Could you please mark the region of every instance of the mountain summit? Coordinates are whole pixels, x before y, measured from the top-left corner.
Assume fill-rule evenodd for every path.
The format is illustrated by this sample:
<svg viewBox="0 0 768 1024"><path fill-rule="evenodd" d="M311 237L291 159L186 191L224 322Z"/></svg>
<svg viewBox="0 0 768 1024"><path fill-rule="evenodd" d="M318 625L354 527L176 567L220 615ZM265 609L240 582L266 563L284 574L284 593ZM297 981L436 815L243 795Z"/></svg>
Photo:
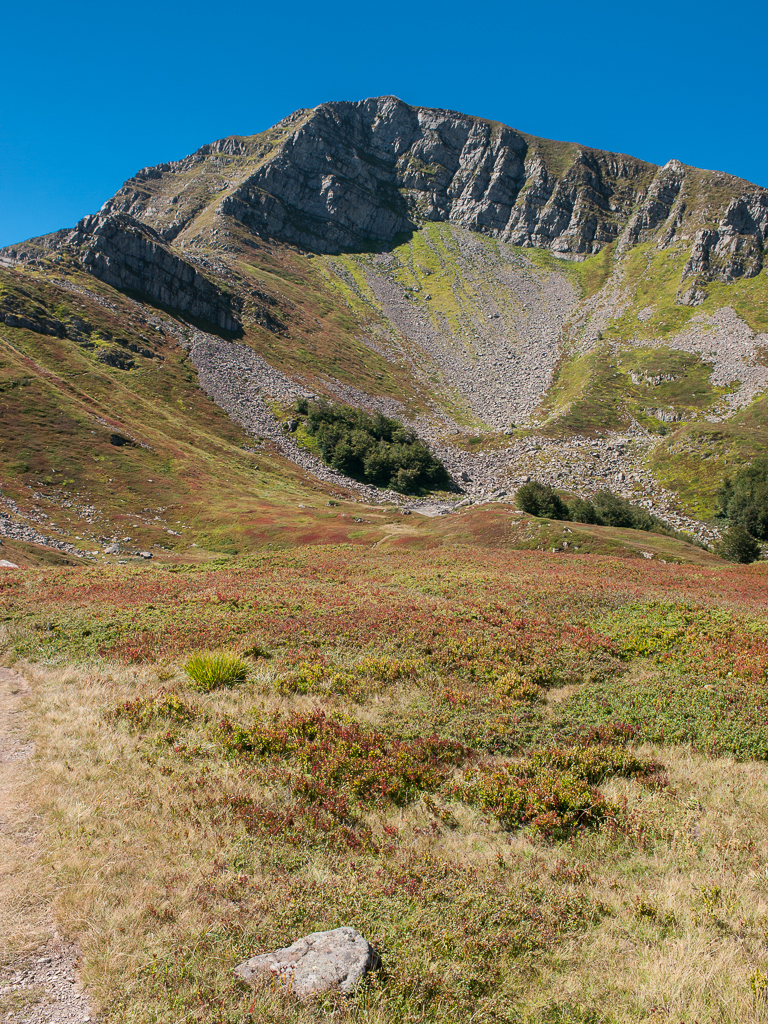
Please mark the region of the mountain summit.
<svg viewBox="0 0 768 1024"><path fill-rule="evenodd" d="M225 238L275 240L318 253L360 252L392 247L428 222L445 222L487 234L515 246L542 248L569 259L585 257L614 242L619 252L646 241L665 248L682 239L690 252L682 273L680 301L698 303L703 282L756 276L762 268L768 228L768 191L729 175L690 168L673 159L661 167L623 155L533 137L501 124L445 110L414 107L388 96L356 102L332 102L294 113L269 130L250 137L232 137L207 145L183 160L138 171L97 214L83 219L74 231L48 237L54 246L77 253L84 267L111 284L144 290L190 314L209 316L223 328L235 326L226 302L215 302L199 276L168 260L168 245L181 249L221 245ZM150 279L147 270L155 264L180 280L161 284ZM9 251L24 255L24 245Z"/></svg>
<svg viewBox="0 0 768 1024"><path fill-rule="evenodd" d="M768 226L768 191L738 178L669 161L661 167L624 155L535 137L495 122L446 110L414 107L387 95L358 102L332 102L297 111L264 132L212 142L185 159L140 170L97 212L75 227L0 250L0 330L19 380L34 365L47 409L67 405L57 375L72 371L89 409L95 393L154 395L141 424L126 403L112 433L136 440L136 460L149 421L166 437L155 417L169 399L168 382L202 387L247 437L267 437L293 462L321 474L320 461L277 423L299 396L323 395L406 421L439 451L446 465L473 495L510 487L528 474L586 496L597 486L611 486L688 525L708 518L727 464L761 453L767 444L768 283L764 263ZM22 485L33 489L59 440L49 434L52 412L34 443L16 426L7 426L9 441L34 453L19 462ZM599 465L585 452L592 437L613 438L612 455ZM90 464L79 460L73 478L94 487ZM11 401L18 422L30 421L24 402Z"/></svg>

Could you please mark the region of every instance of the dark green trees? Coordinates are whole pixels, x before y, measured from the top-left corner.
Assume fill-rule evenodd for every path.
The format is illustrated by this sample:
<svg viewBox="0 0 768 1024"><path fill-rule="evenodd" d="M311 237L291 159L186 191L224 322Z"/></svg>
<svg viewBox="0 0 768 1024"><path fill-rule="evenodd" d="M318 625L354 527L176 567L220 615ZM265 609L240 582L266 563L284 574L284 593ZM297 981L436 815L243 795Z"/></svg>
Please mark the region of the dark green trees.
<svg viewBox="0 0 768 1024"><path fill-rule="evenodd" d="M761 552L759 543L743 525L737 523L724 533L721 542L717 548L717 554L727 560L744 564L754 562L760 558Z"/></svg>
<svg viewBox="0 0 768 1024"><path fill-rule="evenodd" d="M753 537L768 541L768 459L762 457L738 471L733 479L726 477L718 493L719 514L729 520L732 526L742 525Z"/></svg>
<svg viewBox="0 0 768 1024"><path fill-rule="evenodd" d="M668 533L673 532L667 526L641 506L635 505L607 490L598 491L590 500L575 498L565 502L551 486L534 481L521 486L516 493L516 501L519 508L535 516L586 523Z"/></svg>
<svg viewBox="0 0 768 1024"><path fill-rule="evenodd" d="M520 509L534 516L564 520L569 518L568 507L551 486L534 481L523 485L516 491L516 503Z"/></svg>
<svg viewBox="0 0 768 1024"><path fill-rule="evenodd" d="M341 472L355 479L405 493L418 493L425 490L452 487L452 482L445 468L413 431L379 413L371 414L349 406L332 404L322 400L313 401L299 400L295 411L306 416L305 428L316 440L324 461Z"/></svg>

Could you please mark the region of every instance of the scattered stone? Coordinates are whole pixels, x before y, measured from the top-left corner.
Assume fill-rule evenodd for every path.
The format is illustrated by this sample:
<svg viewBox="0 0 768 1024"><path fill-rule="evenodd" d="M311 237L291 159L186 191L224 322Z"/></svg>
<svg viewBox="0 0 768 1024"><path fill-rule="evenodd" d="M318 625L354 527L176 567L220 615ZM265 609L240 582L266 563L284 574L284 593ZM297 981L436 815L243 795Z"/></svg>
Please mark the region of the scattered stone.
<svg viewBox="0 0 768 1024"><path fill-rule="evenodd" d="M109 555L116 555L120 553L118 544L114 543L105 548L105 553Z"/></svg>
<svg viewBox="0 0 768 1024"><path fill-rule="evenodd" d="M266 981L278 984L301 1000L308 1000L327 991L337 991L350 996L368 972L378 966L379 958L376 951L359 932L347 925L332 930L312 933L298 940L288 947L266 954L256 956L235 967L235 975L255 989Z"/></svg>
<svg viewBox="0 0 768 1024"><path fill-rule="evenodd" d="M138 553L141 558L145 559L149 559L153 558L153 552L144 550Z"/></svg>
<svg viewBox="0 0 768 1024"><path fill-rule="evenodd" d="M0 568L13 569L18 569L19 567L18 565L8 560L2 559L0 562Z"/></svg>

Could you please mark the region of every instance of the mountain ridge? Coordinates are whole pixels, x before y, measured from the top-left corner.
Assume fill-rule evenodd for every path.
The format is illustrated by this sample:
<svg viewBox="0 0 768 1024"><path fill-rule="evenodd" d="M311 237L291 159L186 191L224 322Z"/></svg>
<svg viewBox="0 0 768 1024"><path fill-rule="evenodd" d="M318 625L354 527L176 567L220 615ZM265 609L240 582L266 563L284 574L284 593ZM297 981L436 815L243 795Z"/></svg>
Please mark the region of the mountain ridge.
<svg viewBox="0 0 768 1024"><path fill-rule="evenodd" d="M768 191L728 175L687 167L674 159L660 166L583 146L545 140L475 116L410 106L391 96L298 110L261 134L221 138L181 160L139 170L103 206L76 226L0 250L0 338L50 374L71 363L88 389L149 390L165 416L171 394L160 378L195 381L248 436L267 436L280 454L310 474L319 470L282 431L294 395L317 394L404 419L435 447L474 498L508 489L529 473L587 497L591 486L610 486L691 528L711 516L715 491L729 461L761 453L768 442L762 402L768 387L768 290L763 262L768 222ZM693 488L674 469L696 450L712 452L705 477ZM613 439L605 473L595 473L588 438ZM42 465L60 448L52 435L32 459L18 465ZM40 473L28 468L19 479L32 490ZM97 486L91 469L80 465L84 487ZM125 406L121 430L128 437L133 413ZM10 444L28 445L13 426Z"/></svg>
<svg viewBox="0 0 768 1024"><path fill-rule="evenodd" d="M120 213L156 231L166 243L193 244L200 232L222 230L205 222L207 218L244 228L251 234L329 253L390 245L425 222L446 220L520 246L546 248L568 259L592 254L614 241L624 250L662 231L661 245L694 235L684 276L727 281L760 273L768 227L768 191L736 177L689 167L673 159L662 166L577 144L546 141L499 123L451 111L410 106L391 96L356 102L338 101L294 112L272 128L253 136L232 136L207 145L182 160L140 170L94 215L82 219L65 244L81 244L87 235L105 231L105 219ZM720 218L713 209L692 218L688 196L704 184L704 201L720 202ZM194 168L197 187L175 187ZM120 217L107 230L124 231L126 222ZM62 244L59 233L49 237L54 248ZM200 171L212 179L199 188Z"/></svg>

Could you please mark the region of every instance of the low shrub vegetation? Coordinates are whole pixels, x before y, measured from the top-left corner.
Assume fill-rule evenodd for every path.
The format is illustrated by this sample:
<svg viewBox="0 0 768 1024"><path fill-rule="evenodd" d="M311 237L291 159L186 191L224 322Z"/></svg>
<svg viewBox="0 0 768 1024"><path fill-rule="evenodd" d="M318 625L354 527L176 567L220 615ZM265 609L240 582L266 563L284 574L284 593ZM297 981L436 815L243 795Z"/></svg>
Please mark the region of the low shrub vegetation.
<svg viewBox="0 0 768 1024"><path fill-rule="evenodd" d="M505 765L482 765L468 773L458 792L465 799L493 812L505 828L528 826L551 840L563 840L577 832L597 827L609 817L615 822L620 817L621 809L610 804L596 786L608 776L652 778L661 766L644 760L620 747L602 743L598 745L578 745L567 748L546 748L520 761Z"/></svg>
<svg viewBox="0 0 768 1024"><path fill-rule="evenodd" d="M564 560L536 551L330 549L305 547L171 571L159 566L36 570L2 579L5 655L22 663L34 685L35 787L43 859L15 898L22 909L46 895L62 934L79 945L84 981L104 1024L185 1020L202 1024L305 1024L322 1019L360 1024L591 1020L625 1024L658 1017L703 1024L756 1019L765 965L764 883L768 852L768 624L768 579L761 566L678 566L604 558ZM384 972L351 999L300 1006L267 989L257 994L234 983L230 969L241 960L342 923L356 926L381 952ZM231 685L232 674L205 675L204 697L184 666L211 651L271 654L248 664L248 685Z"/></svg>

